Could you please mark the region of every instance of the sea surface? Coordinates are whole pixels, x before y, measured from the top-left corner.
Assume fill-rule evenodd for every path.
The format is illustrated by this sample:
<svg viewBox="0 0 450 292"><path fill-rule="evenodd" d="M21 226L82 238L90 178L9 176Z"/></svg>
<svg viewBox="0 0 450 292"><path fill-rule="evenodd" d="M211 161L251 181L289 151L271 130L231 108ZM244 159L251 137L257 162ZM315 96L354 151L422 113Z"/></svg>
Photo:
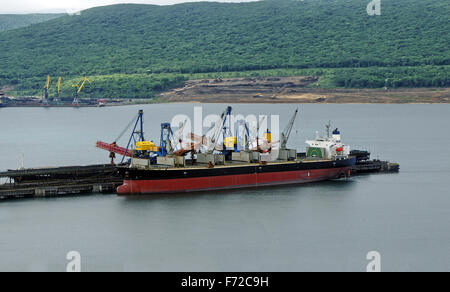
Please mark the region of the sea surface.
<svg viewBox="0 0 450 292"><path fill-rule="evenodd" d="M279 114L282 130L297 106L302 111L291 136L290 147L305 148L304 140L316 137L316 131L324 132L324 126L329 120L342 131L343 140L355 148L371 150L373 157L401 163L400 174L383 174L355 177L349 180L327 182L296 186L179 195L151 196L138 199L120 198L113 194L44 199L34 199L0 202L0 271L66 271L68 251L78 251L81 255L82 271L354 271L365 271L369 261L365 258L370 251L380 252L382 271L450 271L450 157L448 149L450 142L450 105L233 105L236 114ZM109 163L108 153L94 148L96 140L112 142L129 123L141 107L145 111L145 135L158 141L160 124L178 114L193 115L195 105L203 107L204 115L221 113L227 105L162 104L139 106L96 108L0 108L0 170L20 168L23 154L25 167L36 167ZM125 136L119 144L127 144Z"/></svg>

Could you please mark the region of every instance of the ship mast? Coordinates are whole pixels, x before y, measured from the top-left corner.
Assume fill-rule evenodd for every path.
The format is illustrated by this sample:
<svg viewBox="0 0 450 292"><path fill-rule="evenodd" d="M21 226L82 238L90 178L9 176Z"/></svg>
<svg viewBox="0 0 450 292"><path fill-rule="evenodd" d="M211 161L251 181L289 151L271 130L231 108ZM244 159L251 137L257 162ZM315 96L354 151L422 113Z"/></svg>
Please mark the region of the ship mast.
<svg viewBox="0 0 450 292"><path fill-rule="evenodd" d="M329 121L329 122L326 126L326 128L327 138L331 138L331 121Z"/></svg>

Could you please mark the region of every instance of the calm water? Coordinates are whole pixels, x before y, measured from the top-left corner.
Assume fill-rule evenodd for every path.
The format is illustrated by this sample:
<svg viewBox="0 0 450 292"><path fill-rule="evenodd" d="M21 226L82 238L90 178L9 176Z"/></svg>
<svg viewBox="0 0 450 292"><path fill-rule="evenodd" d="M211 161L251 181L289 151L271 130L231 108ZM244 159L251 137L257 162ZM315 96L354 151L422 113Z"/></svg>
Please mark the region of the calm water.
<svg viewBox="0 0 450 292"><path fill-rule="evenodd" d="M447 127L450 123L450 105L301 105L302 115L296 127L300 130L292 136L291 146L303 149L305 140L313 137L329 119L342 130L344 140L355 147L371 150L375 157L401 162L401 174L357 177L348 181L328 182L303 186L171 196L161 196L132 199L119 198L112 195L0 202L0 271L65 271L66 254L73 250L81 252L83 271L366 271L366 254L373 250L381 252L383 271L450 271L450 156L447 150L450 140ZM113 141L140 107L122 107L118 108L60 109L0 109L0 170L19 167L24 153L26 167L108 163L108 154L92 147L97 139ZM194 105L144 105L147 135L157 139L160 123L179 113L192 115ZM294 105L235 105L235 111L243 114L262 113L280 114L283 128L293 112ZM221 112L226 105L204 105L205 114Z"/></svg>

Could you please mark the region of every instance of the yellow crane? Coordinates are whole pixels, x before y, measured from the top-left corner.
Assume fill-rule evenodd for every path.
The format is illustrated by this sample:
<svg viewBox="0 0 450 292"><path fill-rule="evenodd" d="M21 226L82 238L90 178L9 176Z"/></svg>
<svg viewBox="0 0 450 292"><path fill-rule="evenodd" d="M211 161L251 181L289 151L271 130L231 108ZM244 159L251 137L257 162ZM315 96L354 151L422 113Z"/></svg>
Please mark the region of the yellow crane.
<svg viewBox="0 0 450 292"><path fill-rule="evenodd" d="M75 105L79 105L78 94L79 96L79 94L85 86L86 82L91 83L89 79L87 77L83 77L85 78L76 84L75 84L71 86L75 88L75 92L74 95L75 95L73 103Z"/></svg>
<svg viewBox="0 0 450 292"><path fill-rule="evenodd" d="M57 83L57 96L54 100L55 102L59 102L60 101L61 85L62 81L62 77L59 77Z"/></svg>
<svg viewBox="0 0 450 292"><path fill-rule="evenodd" d="M46 83L44 87L44 92L42 102L45 104L49 103L48 102L48 94L51 83L51 78L49 74L47 77L47 79Z"/></svg>

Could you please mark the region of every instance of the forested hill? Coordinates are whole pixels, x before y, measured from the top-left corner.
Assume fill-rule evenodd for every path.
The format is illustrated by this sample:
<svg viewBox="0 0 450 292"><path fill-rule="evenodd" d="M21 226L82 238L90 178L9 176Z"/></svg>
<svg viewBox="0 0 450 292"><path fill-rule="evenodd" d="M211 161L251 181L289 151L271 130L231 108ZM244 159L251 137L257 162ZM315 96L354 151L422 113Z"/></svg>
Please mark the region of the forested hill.
<svg viewBox="0 0 450 292"><path fill-rule="evenodd" d="M0 14L0 32L3 31L19 28L47 21L56 18L63 16L65 14L19 14L21 15L15 14Z"/></svg>
<svg viewBox="0 0 450 292"><path fill-rule="evenodd" d="M2 83L21 84L22 90L34 85L36 90L42 87L37 80L44 80L47 74L73 78L84 76L100 76L102 87L112 86L117 76L136 76L136 80L147 74L167 73L174 74L279 69L389 67L420 66L429 65L435 74L430 74L420 86L445 85L449 82L445 64L450 65L449 35L450 27L449 23L450 7L448 0L382 0L382 16L369 16L365 10L369 0L268 0L259 2L241 3L190 3L168 6L140 5L116 5L85 10L78 16L66 16L28 27L0 33L0 58ZM127 77L127 85L138 87L142 85L142 80L135 83ZM427 82L429 76L440 75L435 84ZM177 79L165 76L167 85ZM369 83L354 84L360 86L375 86Z"/></svg>

